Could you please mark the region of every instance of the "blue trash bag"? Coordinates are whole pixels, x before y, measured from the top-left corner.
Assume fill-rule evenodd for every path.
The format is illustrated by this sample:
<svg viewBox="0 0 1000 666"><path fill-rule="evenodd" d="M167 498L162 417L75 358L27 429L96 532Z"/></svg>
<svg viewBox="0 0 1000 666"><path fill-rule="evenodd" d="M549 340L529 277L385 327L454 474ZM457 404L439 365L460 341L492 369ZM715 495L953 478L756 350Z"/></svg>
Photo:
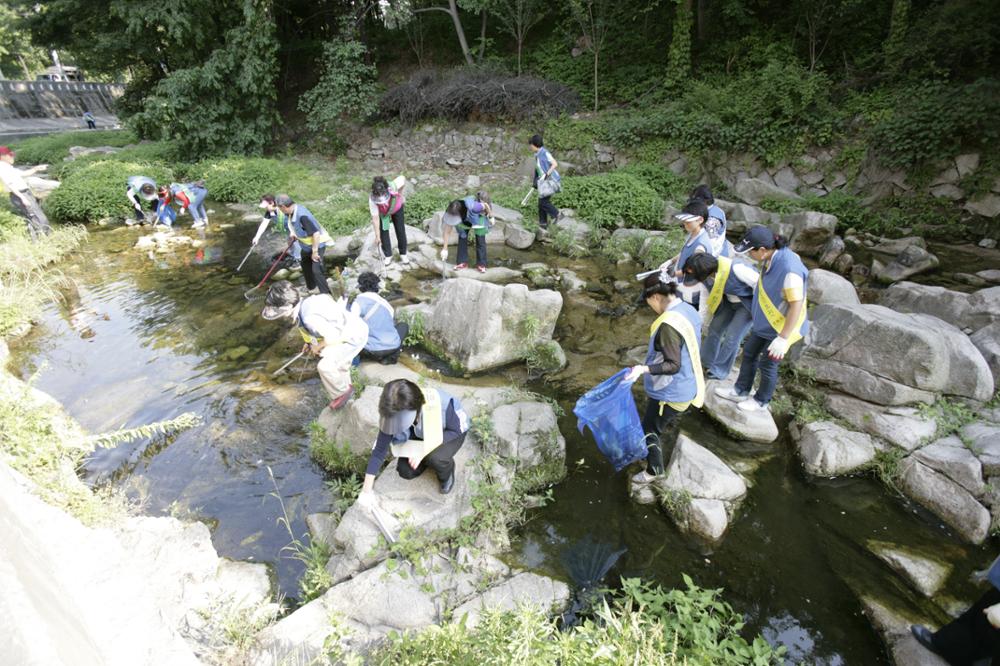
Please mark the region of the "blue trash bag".
<svg viewBox="0 0 1000 666"><path fill-rule="evenodd" d="M631 390L632 382L623 381L630 369L624 369L584 394L577 402L573 410L578 419L578 429L582 434L585 427L590 428L599 449L609 460L617 472L633 462L644 459L647 454L645 436Z"/></svg>
<svg viewBox="0 0 1000 666"><path fill-rule="evenodd" d="M156 216L156 223L165 225L171 227L176 220L177 214L175 210L168 204L159 201L157 205Z"/></svg>

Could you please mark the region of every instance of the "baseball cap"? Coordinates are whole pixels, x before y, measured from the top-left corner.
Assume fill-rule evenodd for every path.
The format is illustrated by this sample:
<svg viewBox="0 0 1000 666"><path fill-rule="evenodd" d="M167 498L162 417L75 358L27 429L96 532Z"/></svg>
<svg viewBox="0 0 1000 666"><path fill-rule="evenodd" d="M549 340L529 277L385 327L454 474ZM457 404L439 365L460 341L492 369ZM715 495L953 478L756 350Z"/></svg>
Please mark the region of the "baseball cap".
<svg viewBox="0 0 1000 666"><path fill-rule="evenodd" d="M404 432L410 428L416 420L417 410L402 410L389 415L379 415L379 427L382 432L391 435L396 435Z"/></svg>
<svg viewBox="0 0 1000 666"><path fill-rule="evenodd" d="M0 156L4 156L9 155L13 156L15 154L13 150L12 150L7 146L0 146Z"/></svg>
<svg viewBox="0 0 1000 666"><path fill-rule="evenodd" d="M290 206L295 203L293 199L288 195L286 194L278 194L275 200L276 205L281 206Z"/></svg>
<svg viewBox="0 0 1000 666"><path fill-rule="evenodd" d="M754 248L759 248L772 249L775 245L775 234L767 227L760 225L756 225L747 232L743 238L734 248L735 252L742 253Z"/></svg>
<svg viewBox="0 0 1000 666"><path fill-rule="evenodd" d="M697 221L704 219L700 216L682 212L674 215L674 218L682 222Z"/></svg>
<svg viewBox="0 0 1000 666"><path fill-rule="evenodd" d="M289 282L283 281L270 287L265 298L265 306L262 312L262 317L267 320L273 320L291 315L295 306L299 301L300 297L297 290Z"/></svg>

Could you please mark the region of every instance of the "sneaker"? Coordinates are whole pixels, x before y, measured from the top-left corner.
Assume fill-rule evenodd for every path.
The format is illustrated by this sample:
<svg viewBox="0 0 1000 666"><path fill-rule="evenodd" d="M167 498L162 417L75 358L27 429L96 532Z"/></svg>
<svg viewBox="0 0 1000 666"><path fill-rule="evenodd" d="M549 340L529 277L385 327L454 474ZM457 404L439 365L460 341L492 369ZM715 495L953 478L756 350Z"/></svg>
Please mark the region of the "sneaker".
<svg viewBox="0 0 1000 666"><path fill-rule="evenodd" d="M447 480L440 483L440 494L448 495L452 490L454 486L455 482L455 472L453 471Z"/></svg>
<svg viewBox="0 0 1000 666"><path fill-rule="evenodd" d="M477 264L476 269L479 273L486 273L487 269L485 265L478 265Z"/></svg>
<svg viewBox="0 0 1000 666"><path fill-rule="evenodd" d="M915 639L925 648L935 653L939 653L933 641L933 633L926 627L922 625L911 625L910 630Z"/></svg>
<svg viewBox="0 0 1000 666"><path fill-rule="evenodd" d="M200 228L204 228L207 224L203 221L199 220L200 221L196 221L192 224L192 228L198 229Z"/></svg>
<svg viewBox="0 0 1000 666"><path fill-rule="evenodd" d="M742 411L751 413L765 411L763 412L769 411L768 405L759 403L755 398L747 398L746 399L738 403L737 408Z"/></svg>
<svg viewBox="0 0 1000 666"><path fill-rule="evenodd" d="M404 265L408 265L411 263L409 258L407 254L401 254L399 258L401 263Z"/></svg>
<svg viewBox="0 0 1000 666"><path fill-rule="evenodd" d="M390 266L393 262L393 257L391 256L387 256L389 257L383 257L384 265L386 266Z"/></svg>
<svg viewBox="0 0 1000 666"><path fill-rule="evenodd" d="M633 484L647 484L652 482L657 476L650 474L648 471L644 470L632 476L631 479Z"/></svg>
<svg viewBox="0 0 1000 666"><path fill-rule="evenodd" d="M715 387L715 394L720 397L733 401L739 402L745 400L749 394L740 393L734 386L722 387Z"/></svg>
<svg viewBox="0 0 1000 666"><path fill-rule="evenodd" d="M341 408L347 404L354 392L353 385L350 385L347 391L330 402L329 406L331 410L336 410Z"/></svg>
<svg viewBox="0 0 1000 666"><path fill-rule="evenodd" d="M464 262L458 264L454 266L453 270L459 270L468 268L468 264Z"/></svg>

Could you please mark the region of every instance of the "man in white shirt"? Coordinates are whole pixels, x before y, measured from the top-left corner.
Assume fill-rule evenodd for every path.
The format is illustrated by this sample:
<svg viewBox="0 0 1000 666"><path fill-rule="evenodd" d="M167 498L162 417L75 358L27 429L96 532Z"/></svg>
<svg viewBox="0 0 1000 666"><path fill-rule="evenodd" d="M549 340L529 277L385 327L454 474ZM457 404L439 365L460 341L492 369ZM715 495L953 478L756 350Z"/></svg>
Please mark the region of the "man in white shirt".
<svg viewBox="0 0 1000 666"><path fill-rule="evenodd" d="M33 240L42 235L47 235L52 231L48 220L26 182L25 178L44 168L48 165L39 165L23 172L14 166L15 156L14 152L7 146L0 146L0 181L10 193L10 200L15 210L26 219L29 232Z"/></svg>
<svg viewBox="0 0 1000 666"><path fill-rule="evenodd" d="M331 397L330 408L336 410L346 405L353 393L350 375L352 361L360 353L368 339L368 326L361 317L347 309L345 300L336 300L328 294L318 294L302 299L295 287L285 280L272 285L267 294L262 315L267 320L286 318L295 320L306 344L303 350L320 357L317 369L324 387Z"/></svg>

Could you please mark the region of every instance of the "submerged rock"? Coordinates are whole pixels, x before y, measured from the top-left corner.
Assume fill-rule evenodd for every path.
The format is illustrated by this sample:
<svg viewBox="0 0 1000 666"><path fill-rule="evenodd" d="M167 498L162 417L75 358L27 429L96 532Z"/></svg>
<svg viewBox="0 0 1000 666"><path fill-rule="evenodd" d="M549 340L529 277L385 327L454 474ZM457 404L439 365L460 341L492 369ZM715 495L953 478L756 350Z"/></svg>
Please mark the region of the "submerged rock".
<svg viewBox="0 0 1000 666"><path fill-rule="evenodd" d="M938 560L895 544L878 541L868 541L868 547L876 556L905 579L912 587L928 598L934 596L942 587L950 574L952 567Z"/></svg>

